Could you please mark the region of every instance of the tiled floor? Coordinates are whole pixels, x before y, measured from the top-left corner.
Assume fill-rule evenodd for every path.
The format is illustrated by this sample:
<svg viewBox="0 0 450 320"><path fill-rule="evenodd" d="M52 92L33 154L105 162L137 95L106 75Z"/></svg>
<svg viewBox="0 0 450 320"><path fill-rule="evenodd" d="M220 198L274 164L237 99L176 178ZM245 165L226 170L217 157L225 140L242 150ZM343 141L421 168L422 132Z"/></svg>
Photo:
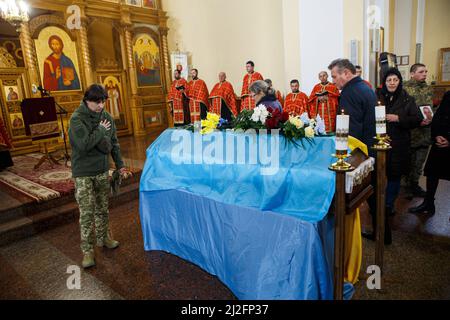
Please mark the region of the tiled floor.
<svg viewBox="0 0 450 320"><path fill-rule="evenodd" d="M70 223L4 247L0 247L0 282L1 286L0 299L167 299L234 299L232 293L215 278L197 267L174 256L161 252L144 252L143 247L141 229L138 216L138 200L113 209L110 214L112 230L116 239L120 240L121 244L115 251L96 247L96 258L97 266L87 271L81 271L81 290L68 290L66 284L68 277L67 268L73 265L79 265L82 257L79 247L79 227L77 222Z"/></svg>
<svg viewBox="0 0 450 320"><path fill-rule="evenodd" d="M142 236L138 213L138 201L136 200L111 210L111 224L114 235L121 243L118 249L111 251L101 248L96 250L97 266L87 271L81 270L81 290L68 290L67 283L69 276L67 268L74 265L79 265L82 257L79 247L79 230L78 223L74 222L51 229L37 235L0 248L0 299L226 299L235 299L233 295L217 278L210 275L194 265L169 254L161 252L147 252L143 250ZM406 213L407 207L420 201L416 199L411 203L404 199L399 200L397 209L399 213L394 219L394 244L386 248L385 255L386 271L384 289L380 291L368 290L365 285L366 267L373 264L374 250L374 242L363 241L364 254L360 280L356 286L355 299L450 299L450 199L450 182L442 182L438 190L437 205L438 212L433 217L419 216ZM152 138L122 138L121 142L123 155L128 166L138 168L143 166L145 159L145 151ZM363 214L363 224L371 220Z"/></svg>

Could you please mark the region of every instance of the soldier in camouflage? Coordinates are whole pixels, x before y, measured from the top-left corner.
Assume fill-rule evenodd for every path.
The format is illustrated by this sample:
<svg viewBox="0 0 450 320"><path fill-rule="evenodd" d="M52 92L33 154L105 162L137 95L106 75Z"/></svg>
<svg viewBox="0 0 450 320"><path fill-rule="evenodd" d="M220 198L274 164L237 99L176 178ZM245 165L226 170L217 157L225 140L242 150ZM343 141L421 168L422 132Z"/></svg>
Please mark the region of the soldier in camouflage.
<svg viewBox="0 0 450 320"><path fill-rule="evenodd" d="M406 193L407 198L418 197L425 197L425 192L419 185L419 179L422 174L422 170L432 142L431 137L431 120L425 119L422 122L420 127L416 128L411 131L411 152L410 171L405 180ZM426 82L427 70L426 66L418 63L411 66L410 71L411 75L411 79L407 81L403 85L408 94L414 98L418 107L426 105L432 107L433 103L432 98L433 94L432 89Z"/></svg>
<svg viewBox="0 0 450 320"><path fill-rule="evenodd" d="M129 171L125 168L121 157L119 144L117 138L115 125L112 116L104 110L104 103L108 96L105 90L101 85L93 84L86 91L82 102L70 119L69 138L72 149L72 175L75 181L75 197L78 203L80 212L80 219L81 249L83 253L82 267L87 268L95 265L94 248L95 240L97 245L113 249L119 247L119 242L113 240L109 231L108 205L110 185L108 177L109 169L109 154L113 158L116 167L122 175L128 175Z"/></svg>

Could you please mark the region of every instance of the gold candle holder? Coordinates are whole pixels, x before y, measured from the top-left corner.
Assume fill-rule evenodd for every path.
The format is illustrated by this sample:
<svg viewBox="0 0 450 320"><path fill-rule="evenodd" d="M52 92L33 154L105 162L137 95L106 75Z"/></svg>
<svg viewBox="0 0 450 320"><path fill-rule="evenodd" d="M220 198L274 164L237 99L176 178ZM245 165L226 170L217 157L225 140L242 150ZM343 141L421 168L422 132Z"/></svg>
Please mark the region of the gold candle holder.
<svg viewBox="0 0 450 320"><path fill-rule="evenodd" d="M386 134L377 134L375 138L378 142L373 146L374 149L379 150L388 150L392 148L390 145L390 137Z"/></svg>
<svg viewBox="0 0 450 320"><path fill-rule="evenodd" d="M341 171L339 172L346 171L350 171L354 170L354 167L349 163L344 160L348 158L348 154L346 150L345 151L341 150L336 150L336 153L331 155L339 160L336 162L329 166L329 169L333 171Z"/></svg>

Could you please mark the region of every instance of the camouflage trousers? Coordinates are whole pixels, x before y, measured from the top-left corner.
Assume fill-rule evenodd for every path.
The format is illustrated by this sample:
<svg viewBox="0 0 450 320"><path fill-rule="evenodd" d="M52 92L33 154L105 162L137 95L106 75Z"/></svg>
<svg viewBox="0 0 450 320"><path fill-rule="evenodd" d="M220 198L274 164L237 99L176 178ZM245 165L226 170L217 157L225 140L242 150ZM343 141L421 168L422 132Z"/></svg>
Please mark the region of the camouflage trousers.
<svg viewBox="0 0 450 320"><path fill-rule="evenodd" d="M411 188L413 188L417 186L419 182L420 177L423 173L423 169L430 147L417 147L411 148L411 155L409 173L406 177L406 185Z"/></svg>
<svg viewBox="0 0 450 320"><path fill-rule="evenodd" d="M108 228L109 223L108 208L110 185L108 178L108 172L107 172L94 176L74 178L75 182L75 197L79 205L80 217L79 221L80 225L81 243L81 249L83 253L93 252L94 247L94 242L96 239L97 243L102 243L108 235L109 227ZM95 226L95 237L94 234L94 224Z"/></svg>

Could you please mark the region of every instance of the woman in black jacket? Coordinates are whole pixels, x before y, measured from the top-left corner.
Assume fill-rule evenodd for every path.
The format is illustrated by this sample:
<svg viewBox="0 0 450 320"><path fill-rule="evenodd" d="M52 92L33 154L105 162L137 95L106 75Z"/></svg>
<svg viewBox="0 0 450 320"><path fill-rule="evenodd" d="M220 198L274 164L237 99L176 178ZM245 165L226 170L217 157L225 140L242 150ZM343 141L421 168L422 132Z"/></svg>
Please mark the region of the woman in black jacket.
<svg viewBox="0 0 450 320"><path fill-rule="evenodd" d="M392 149L387 153L387 174L386 203L386 216L393 214L394 204L400 189L401 176L407 173L410 159L410 142L411 138L410 131L414 128L420 126L421 118L413 97L408 95L402 86L402 77L399 71L395 68L391 68L385 73L382 88L377 91L378 98L382 105L386 106L387 133L391 140ZM391 232L388 219L386 218L385 233L385 243L389 245L392 241ZM372 210L372 225L376 227L376 215L374 210Z"/></svg>
<svg viewBox="0 0 450 320"><path fill-rule="evenodd" d="M433 118L431 127L433 143L424 170L424 174L427 178L426 182L427 186L426 196L422 204L416 207L408 209L410 213L423 213L434 214L435 212L434 198L438 185L440 179L450 180L450 147L449 143L450 139L450 91L447 91L445 94L441 103Z"/></svg>
<svg viewBox="0 0 450 320"><path fill-rule="evenodd" d="M399 71L395 68L391 68L385 74L382 88L377 93L378 98L381 103L386 106L387 133L391 140L391 145L392 149L387 156L387 173L388 183L386 193L386 205L388 213L394 209L394 204L400 189L400 184L401 176L408 173L410 157L411 129L418 127L421 121L421 117L413 97L409 96L402 87L402 77Z"/></svg>

